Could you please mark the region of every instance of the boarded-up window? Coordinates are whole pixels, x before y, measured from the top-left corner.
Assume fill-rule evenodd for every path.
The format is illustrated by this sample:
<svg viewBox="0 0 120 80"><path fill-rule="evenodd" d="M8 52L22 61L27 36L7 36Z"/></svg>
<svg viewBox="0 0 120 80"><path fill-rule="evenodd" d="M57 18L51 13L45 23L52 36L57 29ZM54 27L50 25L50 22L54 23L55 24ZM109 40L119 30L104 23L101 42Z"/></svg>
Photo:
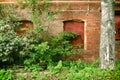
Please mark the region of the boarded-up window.
<svg viewBox="0 0 120 80"><path fill-rule="evenodd" d="M72 32L80 35L81 36L79 36L70 42L74 45L79 44L80 44L84 46L84 22L82 21L64 21L64 31Z"/></svg>

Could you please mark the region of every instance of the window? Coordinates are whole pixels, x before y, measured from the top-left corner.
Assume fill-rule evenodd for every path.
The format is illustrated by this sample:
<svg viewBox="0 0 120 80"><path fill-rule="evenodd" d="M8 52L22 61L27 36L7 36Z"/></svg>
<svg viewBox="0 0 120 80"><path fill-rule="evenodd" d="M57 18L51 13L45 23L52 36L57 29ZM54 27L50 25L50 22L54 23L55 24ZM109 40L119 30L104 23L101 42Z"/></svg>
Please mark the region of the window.
<svg viewBox="0 0 120 80"><path fill-rule="evenodd" d="M115 14L115 28L116 32L115 37L116 40L120 40L120 11L116 11Z"/></svg>
<svg viewBox="0 0 120 80"><path fill-rule="evenodd" d="M81 36L79 36L73 40L72 39L71 44L76 45L77 44L81 44L83 49L84 45L84 22L82 21L68 20L70 21L64 21L64 27L63 25L64 31L72 32L80 35Z"/></svg>

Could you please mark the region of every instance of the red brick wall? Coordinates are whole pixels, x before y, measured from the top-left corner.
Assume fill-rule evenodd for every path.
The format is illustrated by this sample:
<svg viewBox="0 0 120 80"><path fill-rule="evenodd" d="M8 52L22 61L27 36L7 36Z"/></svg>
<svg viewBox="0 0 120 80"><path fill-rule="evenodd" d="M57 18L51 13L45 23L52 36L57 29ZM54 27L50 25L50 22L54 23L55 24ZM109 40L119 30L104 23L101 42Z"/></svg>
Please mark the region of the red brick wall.
<svg viewBox="0 0 120 80"><path fill-rule="evenodd" d="M56 17L59 23L59 24L53 27L57 27L56 28L58 31L59 27L63 27L63 25L58 25L64 23L63 22L63 21L70 20L80 20L84 21L85 25L84 26L84 33L85 31L84 36L85 39L84 43L84 47L85 53L84 53L81 55L74 55L73 59L75 59L75 60L80 58L85 61L89 62L93 61L97 58L99 54L99 50L100 36L100 5L98 2L97 4L91 3L90 4L82 2L74 2L70 3L69 2L65 3L53 3L51 7L51 11L52 9L54 10L58 10L59 8L59 11L62 7L62 12L58 15ZM63 7L67 4L69 4L69 6L67 7ZM62 29L61 31L63 31Z"/></svg>
<svg viewBox="0 0 120 80"><path fill-rule="evenodd" d="M99 57L99 52L100 36L100 22L101 18L99 17L101 17L100 8L100 0L90 0L90 2L86 3L88 2L80 2L83 1L89 1L87 0L52 0L56 2L51 2L51 6L48 8L51 10L56 10L60 11L60 13L56 15L56 21L52 22L52 26L50 30L52 35L57 34L63 31L63 21L72 20L80 20L84 21L85 25L84 26L84 41L85 39L84 44L84 48L85 52L84 53L79 55L75 55L69 58L75 59L76 60L80 58L82 60L89 62L93 61ZM20 15L24 16L28 16L26 11L26 13L23 12L27 10L25 9L21 9L19 8ZM116 4L116 10L120 10L119 4ZM7 1L14 1L16 0L5 0ZM24 17L24 19L26 18L28 17ZM119 1L120 1L120 0L116 0ZM91 2L94 1L96 2ZM4 1L6 1L4 0L2 0Z"/></svg>
<svg viewBox="0 0 120 80"><path fill-rule="evenodd" d="M81 20L85 22L84 28L85 26L84 35L85 39L84 43L84 47L85 53L78 55L74 55L74 57L72 56L73 59L75 59L75 60L80 58L81 59L88 62L92 62L93 61L99 57L99 53L100 37L100 25L101 19L100 4L100 0L93 0L93 2L91 1L87 3L88 2L80 2L81 0L75 0L78 2L73 1L73 2L69 2L70 1L71 1L73 0L69 0L68 2L59 2L58 3L56 2L52 3L51 10L62 10L62 12L58 15L56 17L59 23L54 23L57 25L55 26L54 26L56 30L57 32L57 30L62 31L62 29L60 30L58 29L64 25L59 25L62 24L62 21L71 20ZM116 8L114 9L119 10L120 10L119 3L119 2L116 3ZM117 55L120 55L117 51L116 55L116 58L119 59L120 59L120 56ZM67 7L63 7L67 4L69 4L69 6ZM56 1L58 0L53 0ZM119 1L120 0L116 0L118 1ZM84 1L86 0L83 0Z"/></svg>

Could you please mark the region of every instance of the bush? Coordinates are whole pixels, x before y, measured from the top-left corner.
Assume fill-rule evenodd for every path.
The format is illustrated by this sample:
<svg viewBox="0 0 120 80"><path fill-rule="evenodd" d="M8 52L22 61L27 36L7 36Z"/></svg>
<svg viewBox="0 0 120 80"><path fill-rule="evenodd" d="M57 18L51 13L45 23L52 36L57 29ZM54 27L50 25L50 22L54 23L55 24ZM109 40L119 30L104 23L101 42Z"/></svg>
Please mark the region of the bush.
<svg viewBox="0 0 120 80"><path fill-rule="evenodd" d="M5 62L9 63L13 62L18 61L20 54L21 49L22 51L23 44L22 39L18 36L16 36L16 32L14 30L14 26L11 25L7 23L2 20L0 22L0 62Z"/></svg>
<svg viewBox="0 0 120 80"><path fill-rule="evenodd" d="M112 69L109 73L111 80L119 80L120 78L120 65L119 67L120 63L119 62L119 66L118 64L114 69Z"/></svg>
<svg viewBox="0 0 120 80"><path fill-rule="evenodd" d="M25 65L37 64L38 65L47 65L51 62L57 62L61 60L62 58L62 56L71 54L74 48L73 47L70 43L70 39L71 40L79 35L68 32L63 32L61 33L57 36L50 37L48 34L50 33L48 31L49 27L49 23L45 23L54 20L54 16L57 12L50 11L48 5L49 7L49 3L46 2L46 1L41 4L39 4L39 0L34 1L32 0L25 1L27 2L19 7L22 7L29 8L29 9L31 13L31 20L34 26L33 30L28 30L24 33L23 34L18 36L15 31L17 27L18 27L20 23L16 23L19 22L15 20L19 20L17 15L15 15L16 11L12 8L6 7L5 6L4 4L4 10L0 4L0 14L8 14L6 15L2 15L0 22L0 62L5 63L11 64L12 63L19 63L17 64L24 62ZM10 12L10 14L7 10L7 8L9 8ZM14 5L10 6L12 7ZM41 17L38 17L39 16Z"/></svg>
<svg viewBox="0 0 120 80"><path fill-rule="evenodd" d="M8 64L19 63L17 62L21 61L22 57L21 59L22 55L20 53L22 50L25 44L24 45L23 39L19 36L17 36L15 30L19 25L21 23L19 23L15 21L20 20L20 18L15 10L16 10L14 5L12 4L7 4L9 5L5 4L0 4L0 16L1 14L0 19L0 62L2 65L3 66L4 66L3 63Z"/></svg>
<svg viewBox="0 0 120 80"><path fill-rule="evenodd" d="M70 32L62 32L57 36L55 36L51 37L49 42L50 48L50 52L52 56L52 61L57 61L58 62L61 58L62 56L66 55L70 55L72 53L73 47L70 43L70 40L74 39L74 38L78 35Z"/></svg>
<svg viewBox="0 0 120 80"><path fill-rule="evenodd" d="M28 56L29 58L25 60L25 62L24 63L28 65L35 64L37 64L42 63L40 64L48 62L50 60L49 56L50 57L49 51L49 47L47 42L43 42L40 44L33 44L29 46L29 51Z"/></svg>
<svg viewBox="0 0 120 80"><path fill-rule="evenodd" d="M0 80L13 80L13 78L12 71L10 70L1 69L0 72Z"/></svg>
<svg viewBox="0 0 120 80"><path fill-rule="evenodd" d="M46 3L46 1L42 4L38 5L39 1L39 0L34 1L30 0L29 0L24 4L19 6L21 7L25 7L30 9L31 15L31 20L34 26L34 27L33 31L29 31L28 29L28 33L25 33L22 35L17 36L17 35L15 31L16 29L19 25L18 20L22 20L21 19L18 15L15 10L14 5L8 5L0 4L0 16L1 14L0 21L0 63L6 63L11 64L16 62L16 63L22 60L23 61L26 57L30 57L32 55L36 56L38 55L38 51L41 49L37 49L41 46L42 46L41 42L46 40L42 38L47 35L45 33L45 35L41 33L46 32L47 34L47 30L43 30L43 27L45 27L45 23L46 21L50 21L54 14L55 13L51 14L52 12L48 10L48 3ZM32 52L36 52L36 54L31 54ZM37 59L39 58L36 58L36 62L38 61ZM41 57L40 55L41 51L39 54L40 58ZM40 16L41 18L37 17ZM31 49L32 48L34 49Z"/></svg>
<svg viewBox="0 0 120 80"><path fill-rule="evenodd" d="M27 47L28 51L27 50L28 54L27 52L28 59L27 57L24 63L27 65L36 64L40 64L41 66L48 65L51 63L56 62L57 62L62 59L62 56L67 55L69 55L71 52L73 48L73 47L69 42L69 38L70 40L73 36L74 39L75 34L71 33L63 32L61 33L57 36L51 37L50 40L46 41L47 42L42 42L37 44L33 44L29 45L28 49ZM68 35L70 36L65 36Z"/></svg>

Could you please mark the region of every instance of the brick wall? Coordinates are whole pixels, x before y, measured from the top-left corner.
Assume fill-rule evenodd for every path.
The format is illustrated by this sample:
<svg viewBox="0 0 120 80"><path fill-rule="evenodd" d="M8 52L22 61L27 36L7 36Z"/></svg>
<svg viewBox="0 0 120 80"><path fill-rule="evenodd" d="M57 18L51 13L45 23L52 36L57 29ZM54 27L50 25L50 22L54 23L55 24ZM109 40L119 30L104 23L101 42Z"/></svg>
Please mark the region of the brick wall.
<svg viewBox="0 0 120 80"><path fill-rule="evenodd" d="M60 0L53 0L57 2L52 3L51 10L61 10L62 12L58 15L56 16L57 20L57 23L55 23L56 27L55 25L54 27L57 32L53 31L55 32L52 34L57 33L63 31L62 26L63 28L63 21L70 20L80 20L84 21L85 25L83 26L85 27L84 30L85 33L84 34L85 41L84 42L84 48L85 52L84 53L79 55L75 55L71 57L70 58L70 59L74 59L76 60L80 58L80 59L88 62L92 62L93 61L99 57L99 53L100 37L100 25L101 19L100 4L100 0L93 0L89 1L87 0L85 3L85 0L76 0L74 1L72 0L60 2ZM115 53L116 55L116 59L120 59L120 56L117 55L120 55L120 51L119 53L118 50L120 46L119 46L115 49L117 49ZM115 10L120 10L119 4L120 5L120 0L115 0L118 1L119 1L118 3L117 1L116 6ZM69 4L69 7L63 7L67 4ZM117 45L120 44L120 43L115 44Z"/></svg>
<svg viewBox="0 0 120 80"><path fill-rule="evenodd" d="M85 25L84 23L84 48L85 52L84 53L79 55L75 55L68 58L76 60L80 58L80 59L88 62L92 62L93 61L99 57L99 53L100 37L100 22L101 18L99 17L101 17L100 8L100 0L89 0L91 1L85 0L53 0L53 2L51 2L51 6L49 8L50 10L59 11L61 12L55 16L56 18L57 19L53 22L52 22L51 26L54 26L50 28L51 35L53 35L57 34L63 31L63 27L64 23L62 22L69 20L80 20L84 21ZM28 10L26 9L22 9L18 7L16 8L18 9L21 16L25 18L22 19L30 19L27 17L29 17L26 11ZM117 2L116 6L116 10L120 10L119 4ZM2 0L5 1L16 1L14 0ZM117 55L119 55L118 52ZM118 1L120 0L115 0Z"/></svg>
<svg viewBox="0 0 120 80"><path fill-rule="evenodd" d="M58 23L54 23L57 25L55 26L54 26L56 30L59 30L60 32L64 30L62 28L61 30L58 28L62 27L61 28L63 27L63 21L72 20L80 20L84 21L85 25L84 26L84 33L85 31L84 36L85 39L84 43L84 47L85 53L78 55L74 55L74 58L73 56L69 58L71 59L75 59L76 60L80 58L81 59L88 62L94 61L98 56L99 51L100 35L100 4L96 2L96 4L92 3L89 4L85 2L86 3L78 1L76 2L67 2L61 3L63 2L59 3L61 2L57 3L52 3L51 10L55 10L60 9L58 10L62 9L62 12L56 16L57 20ZM69 4L69 6L67 7L63 7L67 4ZM53 34L56 33L55 30Z"/></svg>

